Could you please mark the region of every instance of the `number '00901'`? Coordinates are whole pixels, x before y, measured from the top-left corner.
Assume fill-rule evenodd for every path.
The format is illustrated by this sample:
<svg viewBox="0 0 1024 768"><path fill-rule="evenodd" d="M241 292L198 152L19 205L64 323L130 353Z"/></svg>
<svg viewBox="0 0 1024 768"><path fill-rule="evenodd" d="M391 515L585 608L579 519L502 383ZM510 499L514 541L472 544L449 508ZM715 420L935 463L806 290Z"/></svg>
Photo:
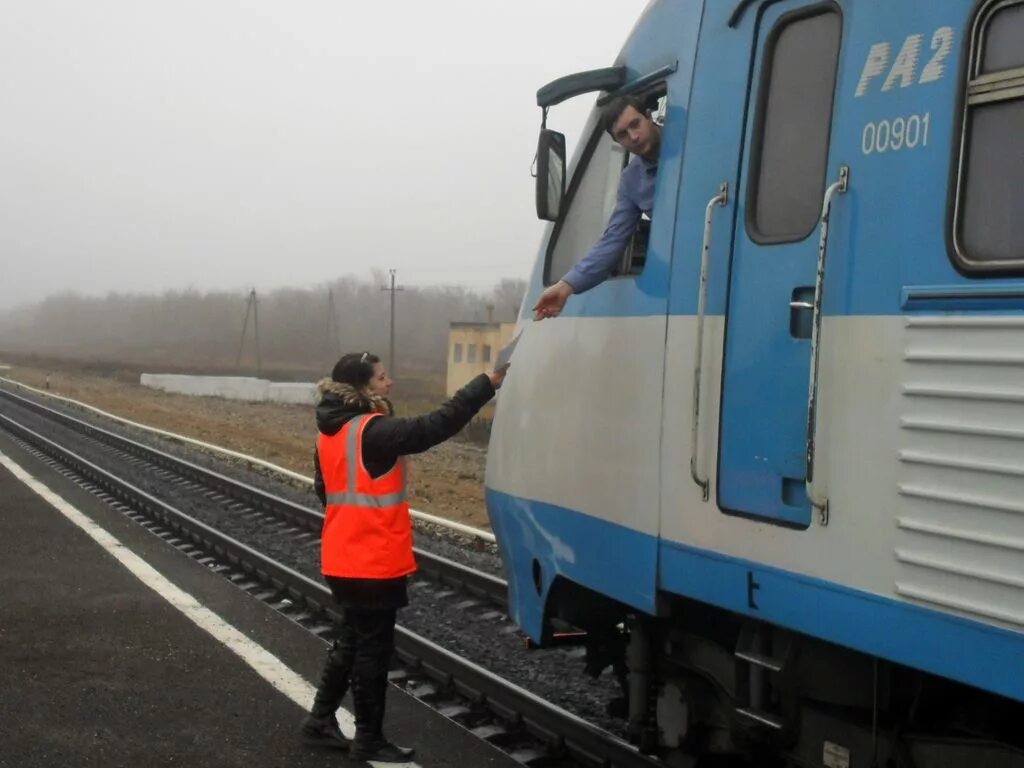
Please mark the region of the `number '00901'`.
<svg viewBox="0 0 1024 768"><path fill-rule="evenodd" d="M892 120L885 119L867 123L862 131L862 153L868 155L928 146L930 122L930 112L923 115L914 114L908 117L898 117Z"/></svg>

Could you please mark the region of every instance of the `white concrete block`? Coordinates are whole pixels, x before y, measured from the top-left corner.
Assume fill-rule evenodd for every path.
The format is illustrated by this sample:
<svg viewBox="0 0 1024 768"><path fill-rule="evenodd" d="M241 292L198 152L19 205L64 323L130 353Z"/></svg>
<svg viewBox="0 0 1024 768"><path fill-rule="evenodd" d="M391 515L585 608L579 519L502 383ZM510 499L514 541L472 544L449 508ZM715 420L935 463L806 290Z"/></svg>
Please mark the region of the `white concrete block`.
<svg viewBox="0 0 1024 768"><path fill-rule="evenodd" d="M220 397L251 402L262 402L266 400L270 384L269 380L247 377L191 377L192 381L188 382L186 394L191 394Z"/></svg>
<svg viewBox="0 0 1024 768"><path fill-rule="evenodd" d="M140 378L140 385L163 391L194 396L219 397L250 402L263 402L267 401L300 404L313 404L315 396L315 385L311 383L276 383L263 379L248 377L220 376L195 376L175 374L153 374L143 373Z"/></svg>
<svg viewBox="0 0 1024 768"><path fill-rule="evenodd" d="M316 384L308 383L270 383L268 391L268 400L275 402L309 405L315 404Z"/></svg>

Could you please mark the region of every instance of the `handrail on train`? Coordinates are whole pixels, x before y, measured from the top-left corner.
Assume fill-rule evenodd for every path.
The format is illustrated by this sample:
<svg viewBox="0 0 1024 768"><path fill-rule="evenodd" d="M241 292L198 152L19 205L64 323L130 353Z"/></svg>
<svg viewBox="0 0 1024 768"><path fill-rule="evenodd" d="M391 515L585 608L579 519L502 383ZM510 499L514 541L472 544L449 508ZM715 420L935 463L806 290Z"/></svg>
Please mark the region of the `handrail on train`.
<svg viewBox="0 0 1024 768"><path fill-rule="evenodd" d="M701 398L704 326L706 311L707 277L712 226L713 210L715 206L724 207L728 201L728 184L723 181L718 192L708 203L706 207L700 268L695 351L694 358L694 372L691 435L691 448L690 471L692 479L701 488L704 502L709 499L709 479L701 474L699 467L699 427Z"/></svg>
<svg viewBox="0 0 1024 768"><path fill-rule="evenodd" d="M806 444L806 477L805 484L806 492L812 506L819 511L819 521L821 525L827 525L829 521L829 509L827 496L821 494L815 483L815 443L818 409L818 392L819 376L821 313L828 242L830 212L834 195L846 193L848 189L849 177L849 167L845 165L840 167L838 180L831 184L825 192L820 220L820 230L815 290L813 302L813 315L811 345L811 359L808 390Z"/></svg>

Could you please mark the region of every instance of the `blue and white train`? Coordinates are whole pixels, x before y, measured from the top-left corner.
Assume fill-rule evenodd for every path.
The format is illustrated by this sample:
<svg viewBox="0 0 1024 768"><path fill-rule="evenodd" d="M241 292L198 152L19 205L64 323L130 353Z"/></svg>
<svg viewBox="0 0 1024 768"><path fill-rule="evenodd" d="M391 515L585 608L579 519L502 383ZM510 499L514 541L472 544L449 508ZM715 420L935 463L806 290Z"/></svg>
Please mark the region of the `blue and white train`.
<svg viewBox="0 0 1024 768"><path fill-rule="evenodd" d="M629 726L640 746L677 765L703 753L775 755L786 764L835 768L882 765L939 768L1024 766L1024 0L652 0L613 66L560 78L537 92L544 113L568 97L597 92L595 112L570 164L554 132L542 130L537 207L552 220L530 278L513 368L500 398L488 456L486 502L509 577L512 616L542 646L564 626L586 629L591 670L612 665L628 692ZM532 323L530 309L544 286L558 279L598 238L615 199L618 176L627 158L597 123L600 104L619 93L637 93L665 120L654 207L614 277L568 302L560 318Z"/></svg>

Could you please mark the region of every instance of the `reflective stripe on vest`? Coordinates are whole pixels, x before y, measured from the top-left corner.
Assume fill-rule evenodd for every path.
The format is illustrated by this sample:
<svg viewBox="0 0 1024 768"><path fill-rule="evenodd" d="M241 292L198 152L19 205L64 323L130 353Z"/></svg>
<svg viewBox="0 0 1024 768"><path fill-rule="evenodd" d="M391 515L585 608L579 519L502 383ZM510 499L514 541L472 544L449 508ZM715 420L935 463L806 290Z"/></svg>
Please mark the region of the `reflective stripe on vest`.
<svg viewBox="0 0 1024 768"><path fill-rule="evenodd" d="M391 507L405 501L406 497L405 490L399 493L382 496L374 496L345 492L330 494L326 494L326 504L365 507Z"/></svg>
<svg viewBox="0 0 1024 768"><path fill-rule="evenodd" d="M353 418L350 422L346 440L347 490L343 492L332 493L326 494L326 504L365 507L390 507L405 501L406 497L404 478L402 490L398 493L379 496L358 493L353 490L357 487L357 468L361 460L361 453L359 440L363 423L368 421L373 416L367 415Z"/></svg>
<svg viewBox="0 0 1024 768"><path fill-rule="evenodd" d="M362 436L368 423L381 414L363 414L350 420L333 436L321 434L318 440L318 451L326 496L326 506L321 544L321 570L324 575L363 579L388 579L402 576L416 570L412 549L412 534L405 489L405 471L403 459L399 458L393 468L378 478L372 477L366 469L362 457Z"/></svg>

